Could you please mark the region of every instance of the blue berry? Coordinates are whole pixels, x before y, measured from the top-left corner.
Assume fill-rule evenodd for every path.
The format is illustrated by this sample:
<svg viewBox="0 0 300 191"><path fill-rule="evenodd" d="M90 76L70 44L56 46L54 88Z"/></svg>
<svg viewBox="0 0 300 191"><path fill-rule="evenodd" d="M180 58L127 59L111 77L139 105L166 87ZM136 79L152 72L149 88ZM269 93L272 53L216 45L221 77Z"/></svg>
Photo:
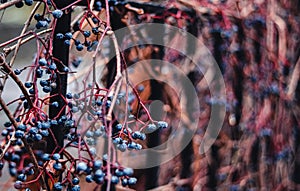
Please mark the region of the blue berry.
<svg viewBox="0 0 300 191"><path fill-rule="evenodd" d="M43 75L43 70L39 69L38 70L37 68L36 73L37 78L41 78Z"/></svg>
<svg viewBox="0 0 300 191"><path fill-rule="evenodd" d="M43 89L44 92L47 93L51 92L51 87L47 86L44 86Z"/></svg>
<svg viewBox="0 0 300 191"><path fill-rule="evenodd" d="M10 132L13 132L14 130L14 128L10 126L10 128L9 126L6 130Z"/></svg>
<svg viewBox="0 0 300 191"><path fill-rule="evenodd" d="M95 182L98 184L103 184L104 182L104 178L102 177L96 178L94 177Z"/></svg>
<svg viewBox="0 0 300 191"><path fill-rule="evenodd" d="M19 162L20 160L20 156L17 154L12 154L11 159L11 161L15 162Z"/></svg>
<svg viewBox="0 0 300 191"><path fill-rule="evenodd" d="M128 179L128 185L132 185L136 184L137 180L135 177L132 177Z"/></svg>
<svg viewBox="0 0 300 191"><path fill-rule="evenodd" d="M18 131L19 130L25 131L26 129L26 125L22 124L19 124L17 127Z"/></svg>
<svg viewBox="0 0 300 191"><path fill-rule="evenodd" d="M56 101L50 104L53 105L51 106L58 108L59 107L59 103Z"/></svg>
<svg viewBox="0 0 300 191"><path fill-rule="evenodd" d="M58 182L54 184L54 190L57 191L61 191L63 188L62 184L59 182Z"/></svg>
<svg viewBox="0 0 300 191"><path fill-rule="evenodd" d="M65 38L69 40L73 38L71 37L73 37L71 32L67 32L69 33L65 33Z"/></svg>
<svg viewBox="0 0 300 191"><path fill-rule="evenodd" d="M121 152L125 152L127 147L128 146L124 143L117 145L117 147Z"/></svg>
<svg viewBox="0 0 300 191"><path fill-rule="evenodd" d="M109 100L106 101L106 106L109 107L111 106L111 101Z"/></svg>
<svg viewBox="0 0 300 191"><path fill-rule="evenodd" d="M128 185L128 179L124 178L123 180L122 178L122 186L124 186L124 187Z"/></svg>
<svg viewBox="0 0 300 191"><path fill-rule="evenodd" d="M111 183L113 184L117 184L119 182L119 178L116 176L112 176L111 179Z"/></svg>
<svg viewBox="0 0 300 191"><path fill-rule="evenodd" d="M54 63L52 63L49 67L50 70L56 70L57 68L56 64Z"/></svg>
<svg viewBox="0 0 300 191"><path fill-rule="evenodd" d="M102 105L102 101L100 100L96 100L96 104L97 106L101 106Z"/></svg>
<svg viewBox="0 0 300 191"><path fill-rule="evenodd" d="M79 184L80 181L79 178L75 177L72 179L72 183L75 185Z"/></svg>
<svg viewBox="0 0 300 191"><path fill-rule="evenodd" d="M139 138L141 133L138 131L132 133L132 138L134 139L138 139Z"/></svg>
<svg viewBox="0 0 300 191"><path fill-rule="evenodd" d="M98 28L92 28L92 33L96 35L96 34L100 33L99 32Z"/></svg>
<svg viewBox="0 0 300 191"><path fill-rule="evenodd" d="M125 168L123 169L124 175L128 176L132 176L133 174L133 169L131 168Z"/></svg>
<svg viewBox="0 0 300 191"><path fill-rule="evenodd" d="M43 137L45 137L49 136L49 131L47 130L44 130L40 131L40 132Z"/></svg>
<svg viewBox="0 0 300 191"><path fill-rule="evenodd" d="M16 163L14 162L10 162L9 164L9 168L16 168ZM9 153L8 152L8 154L9 154ZM10 159L9 158L9 160L10 160Z"/></svg>
<svg viewBox="0 0 300 191"><path fill-rule="evenodd" d="M15 137L18 138L23 138L25 134L24 131L18 130L17 130L15 134Z"/></svg>
<svg viewBox="0 0 300 191"><path fill-rule="evenodd" d="M92 146L96 144L96 142L94 138L87 138L87 140L86 140L88 145Z"/></svg>
<svg viewBox="0 0 300 191"><path fill-rule="evenodd" d="M80 191L80 186L78 185L76 185L72 187L71 191Z"/></svg>
<svg viewBox="0 0 300 191"><path fill-rule="evenodd" d="M229 190L232 191L236 191L240 190L239 187L239 185L230 185Z"/></svg>
<svg viewBox="0 0 300 191"><path fill-rule="evenodd" d="M62 168L62 164L57 162L57 163L54 164L53 167L55 170L61 170Z"/></svg>
<svg viewBox="0 0 300 191"><path fill-rule="evenodd" d="M141 83L137 88L138 91L141 92L144 90L144 87Z"/></svg>
<svg viewBox="0 0 300 191"><path fill-rule="evenodd" d="M41 141L43 137L42 136L41 134L36 134L35 133L34 138L36 141Z"/></svg>
<svg viewBox="0 0 300 191"><path fill-rule="evenodd" d="M117 124L116 127L117 130L121 130L122 128L122 124Z"/></svg>
<svg viewBox="0 0 300 191"><path fill-rule="evenodd" d="M40 58L38 62L40 66L44 66L47 65L47 60L45 58L41 58L41 60Z"/></svg>
<svg viewBox="0 0 300 191"><path fill-rule="evenodd" d="M2 170L4 166L4 164L1 160L0 162L0 170Z"/></svg>
<svg viewBox="0 0 300 191"><path fill-rule="evenodd" d="M54 153L52 157L54 160L58 161L60 158L60 154L58 153Z"/></svg>
<svg viewBox="0 0 300 191"><path fill-rule="evenodd" d="M104 163L100 160L96 160L95 162L94 160L94 169L97 170L101 168L103 164Z"/></svg>
<svg viewBox="0 0 300 191"><path fill-rule="evenodd" d="M33 5L33 0L26 0L24 1L27 6L29 6Z"/></svg>
<svg viewBox="0 0 300 191"><path fill-rule="evenodd" d="M30 88L33 84L32 82L25 82L25 84L24 84L26 88Z"/></svg>
<svg viewBox="0 0 300 191"><path fill-rule="evenodd" d="M1 134L2 136L6 136L10 133L5 129L4 129Z"/></svg>
<svg viewBox="0 0 300 191"><path fill-rule="evenodd" d="M17 69L15 69L14 72L16 75L20 75L21 74L21 70Z"/></svg>
<svg viewBox="0 0 300 191"><path fill-rule="evenodd" d="M92 20L94 24L96 24L100 21L95 17L93 17Z"/></svg>
<svg viewBox="0 0 300 191"><path fill-rule="evenodd" d="M83 58L79 57L77 58L72 61L72 65L76 68L79 66L82 61L82 59Z"/></svg>
<svg viewBox="0 0 300 191"><path fill-rule="evenodd" d="M101 136L103 132L99 129L97 129L94 133L94 134L96 137L100 137Z"/></svg>
<svg viewBox="0 0 300 191"><path fill-rule="evenodd" d="M136 144L135 149L137 150L141 150L142 149L142 145L138 144Z"/></svg>
<svg viewBox="0 0 300 191"><path fill-rule="evenodd" d="M27 176L24 174L20 174L19 176L18 174L17 180L22 181L22 182L26 181Z"/></svg>
<svg viewBox="0 0 300 191"><path fill-rule="evenodd" d="M91 34L91 32L89 31L84 31L83 33L85 37L89 37Z"/></svg>
<svg viewBox="0 0 300 191"><path fill-rule="evenodd" d="M63 11L61 10L57 10L59 9L55 10L52 12L53 17L56 18L61 18L63 14Z"/></svg>
<svg viewBox="0 0 300 191"><path fill-rule="evenodd" d="M57 33L56 35L56 39L59 39L60 40L64 38L64 35L61 33Z"/></svg>
<svg viewBox="0 0 300 191"><path fill-rule="evenodd" d="M34 170L32 168L30 169L25 173L28 175L33 175L34 174Z"/></svg>
<svg viewBox="0 0 300 191"><path fill-rule="evenodd" d="M80 23L81 22L77 21L73 24L72 30L73 28L74 32L81 30L80 29Z"/></svg>
<svg viewBox="0 0 300 191"><path fill-rule="evenodd" d="M101 11L102 7L102 5L100 1L96 1L98 2L95 2L95 10L97 11Z"/></svg>
<svg viewBox="0 0 300 191"><path fill-rule="evenodd" d="M64 67L63 70L65 72L69 72L69 68L68 67Z"/></svg>
<svg viewBox="0 0 300 191"><path fill-rule="evenodd" d="M45 161L49 161L50 159L50 155L47 153L46 153L42 155L42 160Z"/></svg>
<svg viewBox="0 0 300 191"><path fill-rule="evenodd" d="M9 127L13 124L10 122L5 122L4 125L5 127Z"/></svg>
<svg viewBox="0 0 300 191"><path fill-rule="evenodd" d="M79 162L77 166L77 171L81 172L82 171L86 171L87 169L87 164L83 162Z"/></svg>
<svg viewBox="0 0 300 191"><path fill-rule="evenodd" d="M80 94L75 94L73 95L75 99L79 99L80 98Z"/></svg>
<svg viewBox="0 0 300 191"><path fill-rule="evenodd" d="M71 110L74 114L75 113L79 111L79 108L74 106L74 108L73 106Z"/></svg>
<svg viewBox="0 0 300 191"><path fill-rule="evenodd" d="M24 108L27 109L29 108L29 105L27 101L24 101L23 104Z"/></svg>
<svg viewBox="0 0 300 191"><path fill-rule="evenodd" d="M22 139L18 138L16 141L16 145L21 146L23 145L23 143Z"/></svg>
<svg viewBox="0 0 300 191"><path fill-rule="evenodd" d="M145 128L147 129L145 129L147 133L151 133L157 130L159 128L154 124L150 124Z"/></svg>
<svg viewBox="0 0 300 191"><path fill-rule="evenodd" d="M50 124L48 125L52 124L50 125L57 125L58 124L57 120L51 120Z"/></svg>
<svg viewBox="0 0 300 191"><path fill-rule="evenodd" d="M143 133L141 133L141 135L139 139L141 140L145 140L146 139L146 135Z"/></svg>
<svg viewBox="0 0 300 191"><path fill-rule="evenodd" d="M92 131L88 130L86 133L86 137L90 138L94 136L94 133Z"/></svg>
<svg viewBox="0 0 300 191"><path fill-rule="evenodd" d="M96 172L94 174L95 178L105 177L104 176L104 174L102 170L100 169L96 170Z"/></svg>
<svg viewBox="0 0 300 191"><path fill-rule="evenodd" d="M120 137L116 137L118 138L113 139L113 143L117 145L118 144L122 143L122 139Z"/></svg>
<svg viewBox="0 0 300 191"><path fill-rule="evenodd" d="M76 39L75 41L74 39L74 43L76 46L80 44L80 41Z"/></svg>
<svg viewBox="0 0 300 191"><path fill-rule="evenodd" d="M42 19L43 17L39 14L35 14L34 17L34 19L38 21Z"/></svg>
<svg viewBox="0 0 300 191"><path fill-rule="evenodd" d="M65 40L64 43L66 46L70 46L71 44L70 40Z"/></svg>
<svg viewBox="0 0 300 191"><path fill-rule="evenodd" d="M168 127L168 123L163 121L159 121L157 124L159 128L167 128Z"/></svg>
<svg viewBox="0 0 300 191"><path fill-rule="evenodd" d="M37 29L44 28L48 26L48 22L45 20L39 20L36 25L36 27Z"/></svg>
<svg viewBox="0 0 300 191"><path fill-rule="evenodd" d="M89 183L93 182L93 176L91 175L87 175L86 177L86 181Z"/></svg>
<svg viewBox="0 0 300 191"><path fill-rule="evenodd" d="M87 51L89 52L93 51L93 49L90 45L88 46L87 47Z"/></svg>
<svg viewBox="0 0 300 191"><path fill-rule="evenodd" d="M122 171L118 169L115 170L115 175L119 177L120 177L124 175L123 171Z"/></svg>
<svg viewBox="0 0 300 191"><path fill-rule="evenodd" d="M145 134L138 131L137 131L133 133L132 134L132 138L135 139L145 140L146 139L146 135Z"/></svg>
<svg viewBox="0 0 300 191"><path fill-rule="evenodd" d="M78 44L76 47L76 48L78 51L82 51L84 47L82 44Z"/></svg>
<svg viewBox="0 0 300 191"><path fill-rule="evenodd" d="M32 88L30 89L29 90L30 95L31 94L35 94L35 90Z"/></svg>
<svg viewBox="0 0 300 191"><path fill-rule="evenodd" d="M22 182L18 180L17 180L14 185L15 188L17 189L21 189L22 187Z"/></svg>
<svg viewBox="0 0 300 191"><path fill-rule="evenodd" d="M41 79L40 84L42 87L50 85L48 84L50 83L46 80L42 80Z"/></svg>
<svg viewBox="0 0 300 191"><path fill-rule="evenodd" d="M29 133L34 134L38 133L38 128L34 127L31 127L29 131Z"/></svg>
<svg viewBox="0 0 300 191"><path fill-rule="evenodd" d="M135 149L136 147L136 143L134 142L130 142L128 145L128 149Z"/></svg>
<svg viewBox="0 0 300 191"><path fill-rule="evenodd" d="M24 3L21 1L20 1L16 3L15 6L16 8L20 8L24 6Z"/></svg>
<svg viewBox="0 0 300 191"><path fill-rule="evenodd" d="M43 122L42 124L41 122L41 127L42 129L46 129L50 128L51 125L50 122Z"/></svg>
<svg viewBox="0 0 300 191"><path fill-rule="evenodd" d="M15 168L9 168L9 172L11 176L15 177L17 174L17 169Z"/></svg>
<svg viewBox="0 0 300 191"><path fill-rule="evenodd" d="M68 116L65 115L61 116L60 120L61 119L63 121L67 121L67 117Z"/></svg>
<svg viewBox="0 0 300 191"><path fill-rule="evenodd" d="M71 93L67 93L66 96L67 99L72 99L73 97Z"/></svg>

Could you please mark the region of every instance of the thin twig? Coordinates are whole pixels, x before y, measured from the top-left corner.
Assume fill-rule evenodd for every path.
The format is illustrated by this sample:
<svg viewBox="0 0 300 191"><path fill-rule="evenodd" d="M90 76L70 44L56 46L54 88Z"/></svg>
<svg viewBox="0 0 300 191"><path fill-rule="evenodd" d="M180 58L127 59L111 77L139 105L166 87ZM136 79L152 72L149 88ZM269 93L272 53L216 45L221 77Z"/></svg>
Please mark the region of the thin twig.
<svg viewBox="0 0 300 191"><path fill-rule="evenodd" d="M19 2L23 1L21 0L11 0L13 1L9 1L3 4L0 4L0 10L2 10L12 6Z"/></svg>
<svg viewBox="0 0 300 191"><path fill-rule="evenodd" d="M49 28L47 29L39 32L35 35L31 35L31 36L26 38L20 41L22 42L18 45L20 46L35 38L37 36L39 36L50 32L54 29L50 28ZM18 44L16 44L14 45L3 49L4 53L7 55L16 48Z"/></svg>
<svg viewBox="0 0 300 191"><path fill-rule="evenodd" d="M112 112L113 110L118 96L117 96L120 90L122 82L122 77L120 77L117 82L116 85L116 87L114 93L115 96L114 96L110 107L107 115L107 120L110 121L112 120Z"/></svg>
<svg viewBox="0 0 300 191"><path fill-rule="evenodd" d="M26 21L24 24L24 26L20 35L21 36L25 33L30 25L30 21L31 22L33 18L35 13L38 9L41 4L41 2L38 2L33 9L30 14L30 16ZM11 59L9 65L12 66L16 58L20 45L22 41L22 39L19 39L16 45L16 47L14 53L14 54Z"/></svg>
<svg viewBox="0 0 300 191"><path fill-rule="evenodd" d="M0 66L2 66L4 71L12 78L19 87L21 90L26 99L27 100L30 107L33 108L34 106L26 89L22 82L12 70L10 66L7 64L2 56L0 56ZM1 93L0 95L1 97Z"/></svg>

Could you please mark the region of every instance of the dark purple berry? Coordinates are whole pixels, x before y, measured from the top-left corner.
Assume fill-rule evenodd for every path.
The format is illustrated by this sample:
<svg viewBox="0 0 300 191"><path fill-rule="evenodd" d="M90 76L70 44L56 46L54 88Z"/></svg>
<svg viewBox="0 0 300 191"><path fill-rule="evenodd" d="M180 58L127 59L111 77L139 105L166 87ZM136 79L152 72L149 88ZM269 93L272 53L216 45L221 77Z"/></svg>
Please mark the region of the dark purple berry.
<svg viewBox="0 0 300 191"><path fill-rule="evenodd" d="M15 6L17 8L22 8L24 5L23 1L20 1L16 3Z"/></svg>

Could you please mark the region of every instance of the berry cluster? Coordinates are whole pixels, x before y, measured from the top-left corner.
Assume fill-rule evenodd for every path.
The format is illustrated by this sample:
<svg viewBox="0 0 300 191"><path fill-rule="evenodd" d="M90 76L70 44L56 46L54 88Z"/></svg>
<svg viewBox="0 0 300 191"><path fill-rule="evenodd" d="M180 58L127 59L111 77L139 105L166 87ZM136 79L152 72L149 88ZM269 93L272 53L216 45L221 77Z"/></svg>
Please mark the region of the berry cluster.
<svg viewBox="0 0 300 191"><path fill-rule="evenodd" d="M100 184L108 183L129 186L136 184L137 180L133 175L133 169L124 167L108 155L98 156L96 151L98 139L108 138L112 144L108 149L114 152L118 150L124 152L128 150L142 150L142 142L146 140L148 134L169 126L166 122L153 120L140 98L138 93L144 91L144 86L140 85L137 90L133 88L127 92L118 92L111 89L102 88L95 80L88 84L88 80L83 81L83 87L79 87L74 91L70 91L65 95L59 92L61 75L70 75L82 62L82 57L77 57L71 60L72 66L68 67L68 63L64 63L53 55L53 40L61 40L66 47L75 46L77 51L90 51L99 52L98 44L102 42L103 37L112 33L109 25L94 12L106 9L101 1L95 1L92 9L82 9L83 14L74 24L71 30L65 33L55 33L55 30L51 30L50 34L45 36L38 36L36 31L43 32L55 27L56 22L70 12L76 4L59 9L51 0L41 2L45 7L41 13L33 12L31 16L35 21L35 28L26 34L35 36L37 44L37 52L31 65L21 68L12 69L5 63L5 71L19 86L23 94L9 103L11 105L17 105L15 112L10 114L11 118L4 125L5 129L1 133L3 137L2 156L0 163L0 171L7 163L10 175L15 178L14 188L28 191L36 185L46 188L45 184L51 182L52 189L57 191L65 189L75 191L80 190L80 180L85 177L86 182ZM130 104L138 101L147 117L141 120L139 114L130 116ZM62 128L64 146L60 146L53 132L55 128ZM25 4L29 6L38 3L31 0L23 0L14 5L19 8ZM56 108L58 112L55 117L50 117L47 113L48 108ZM51 144L55 144L55 149L51 152L47 151L46 144ZM20 74L28 73L26 81L21 83ZM109 6L117 6L119 1L109 1ZM108 114L114 109L115 118L109 119ZM53 98L59 98L60 101L52 101ZM89 80L90 70L85 79ZM61 182L56 178L62 175ZM74 148L79 151L74 154ZM115 109L124 107L128 109Z"/></svg>

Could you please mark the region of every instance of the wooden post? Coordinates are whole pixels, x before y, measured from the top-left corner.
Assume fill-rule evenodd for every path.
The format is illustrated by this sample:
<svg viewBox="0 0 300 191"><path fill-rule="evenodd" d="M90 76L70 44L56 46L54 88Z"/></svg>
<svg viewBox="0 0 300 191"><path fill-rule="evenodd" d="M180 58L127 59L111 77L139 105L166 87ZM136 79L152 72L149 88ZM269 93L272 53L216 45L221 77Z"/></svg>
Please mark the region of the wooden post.
<svg viewBox="0 0 300 191"><path fill-rule="evenodd" d="M55 39L56 34L59 33L65 34L65 33L70 31L71 13L67 11L68 13L65 11L62 17L58 19L54 30L53 49L53 56L61 61L65 65L60 64L62 63L56 62L58 71L63 71L64 66L68 66L69 58L69 47L64 45L64 41ZM63 131L63 125L51 125L51 129L57 141L58 145L55 145L53 138L50 135L47 144L47 152L53 152L56 146L63 147L63 140L64 136ZM57 74L57 87L51 91L51 95L58 94L58 93L64 96L66 95L67 85L67 74ZM50 104L49 111L49 115L50 119L54 119L53 118L58 115L58 114L65 104L64 100L59 96L55 96L50 99L50 103L57 102L59 103L59 107L55 107ZM58 10L68 5L73 1L70 0L54 0ZM65 114L65 110L59 115L61 116Z"/></svg>

